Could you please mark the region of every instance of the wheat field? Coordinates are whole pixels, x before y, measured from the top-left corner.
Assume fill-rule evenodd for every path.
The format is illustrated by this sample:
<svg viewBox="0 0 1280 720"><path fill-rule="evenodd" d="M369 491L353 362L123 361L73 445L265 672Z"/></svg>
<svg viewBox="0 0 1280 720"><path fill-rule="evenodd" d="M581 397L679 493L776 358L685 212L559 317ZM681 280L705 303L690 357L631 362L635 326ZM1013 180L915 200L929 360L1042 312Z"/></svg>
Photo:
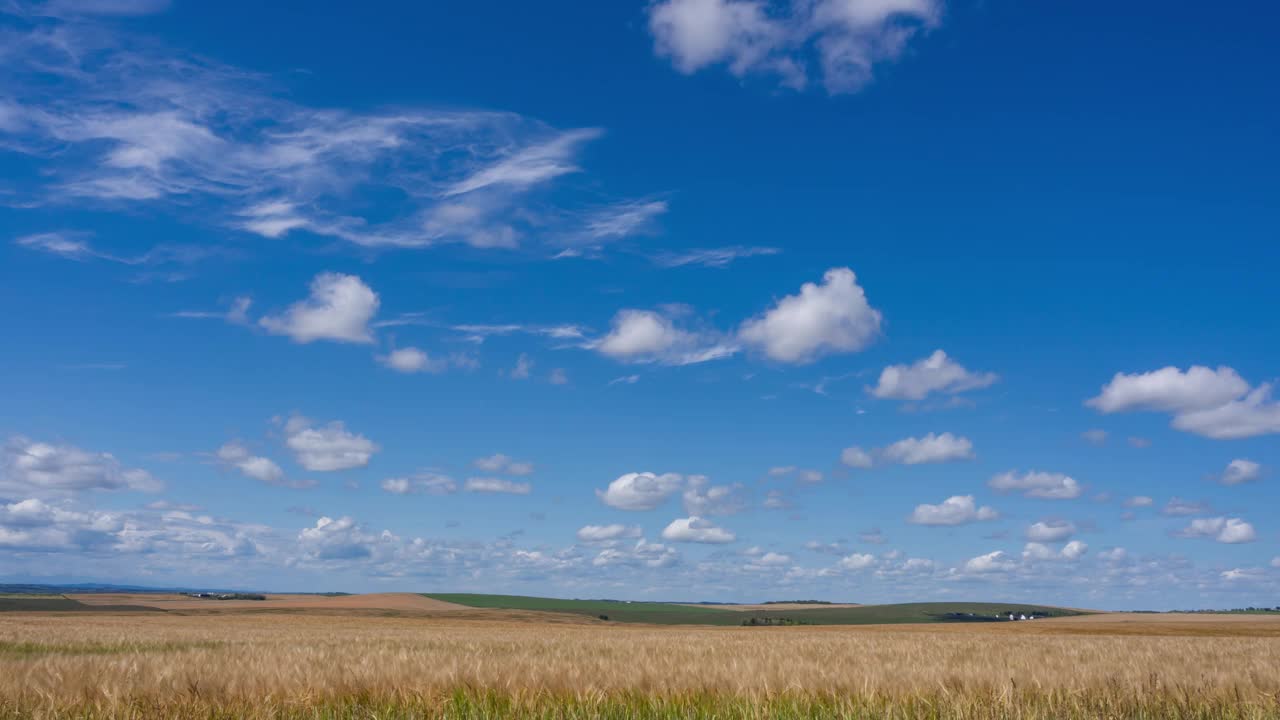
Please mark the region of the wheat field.
<svg viewBox="0 0 1280 720"><path fill-rule="evenodd" d="M992 625L734 628L633 626L569 619L553 624L493 616L333 614L231 612L188 615L169 613L0 613L0 718L270 718L661 718L1038 718L1280 718L1280 622L1185 622L1120 616Z"/></svg>

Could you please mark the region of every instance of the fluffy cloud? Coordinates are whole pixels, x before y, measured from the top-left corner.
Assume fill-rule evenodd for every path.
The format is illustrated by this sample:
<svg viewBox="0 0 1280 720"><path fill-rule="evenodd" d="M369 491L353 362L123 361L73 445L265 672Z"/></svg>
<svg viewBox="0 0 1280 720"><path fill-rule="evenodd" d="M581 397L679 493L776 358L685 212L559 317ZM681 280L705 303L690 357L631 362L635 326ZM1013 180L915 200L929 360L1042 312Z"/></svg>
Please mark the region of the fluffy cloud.
<svg viewBox="0 0 1280 720"><path fill-rule="evenodd" d="M930 433L920 438L910 437L897 441L886 447L873 449L869 451L857 446L848 447L842 450L841 461L845 466L862 469L870 468L877 464L900 464L909 465L939 463L975 459L972 442L967 438L945 432L940 434Z"/></svg>
<svg viewBox="0 0 1280 720"><path fill-rule="evenodd" d="M285 474L282 468L270 458L253 455L243 443L234 439L220 447L215 454L218 461L235 469L245 476L267 484L295 487L307 487L315 484L307 482L288 483L285 479Z"/></svg>
<svg viewBox="0 0 1280 720"><path fill-rule="evenodd" d="M1142 507L1151 507L1154 503L1153 497L1145 496L1132 496L1124 501L1124 506L1133 508Z"/></svg>
<svg viewBox="0 0 1280 720"><path fill-rule="evenodd" d="M417 373L438 373L448 369L449 363L447 359L433 358L426 352L414 347L406 347L393 350L386 355L379 357L379 361L386 366L399 372L408 374Z"/></svg>
<svg viewBox="0 0 1280 720"><path fill-rule="evenodd" d="M518 461L502 453L497 453L491 456L476 459L473 463L476 468L491 473L502 473L511 475L522 476L534 473L534 463L527 461Z"/></svg>
<svg viewBox="0 0 1280 720"><path fill-rule="evenodd" d="M846 466L854 468L864 469L871 468L874 464L874 460L871 454L856 446L843 449L841 453L841 462Z"/></svg>
<svg viewBox="0 0 1280 720"><path fill-rule="evenodd" d="M371 557L379 540L390 540L390 534L386 533L381 537L369 534L362 530L352 518L346 516L335 519L325 516L318 518L314 526L300 530L297 541L300 551L307 557L314 560L344 560L363 559Z"/></svg>
<svg viewBox="0 0 1280 720"><path fill-rule="evenodd" d="M527 495L532 492L532 485L527 482L518 482L503 478L473 477L466 480L464 484L464 490L468 492L479 493Z"/></svg>
<svg viewBox="0 0 1280 720"><path fill-rule="evenodd" d="M831 94L856 92L872 80L875 66L899 58L913 37L939 24L942 5L934 0L887 0L869 3L828 0L788 4L766 0L660 0L649 8L649 28L655 42L655 54L670 60L677 70L688 75L707 67L723 65L737 78L758 74L776 77L783 85L799 90L807 85L811 66L819 67L821 84Z"/></svg>
<svg viewBox="0 0 1280 720"><path fill-rule="evenodd" d="M876 564L876 558L869 554L854 553L840 559L837 563L837 567L842 570L855 571L866 569L872 567Z"/></svg>
<svg viewBox="0 0 1280 720"><path fill-rule="evenodd" d="M1209 505L1204 502L1186 500L1179 497L1174 497L1169 500L1161 511L1161 513L1167 516L1183 516L1206 513L1210 511Z"/></svg>
<svg viewBox="0 0 1280 720"><path fill-rule="evenodd" d="M145 470L125 467L111 454L90 452L70 445L59 445L31 440L21 436L14 436L6 442L0 456L0 490L41 495L52 493L64 493L88 490L133 490L150 492L159 491L163 485Z"/></svg>
<svg viewBox="0 0 1280 720"><path fill-rule="evenodd" d="M656 363L671 365L688 365L722 358L734 354L737 350L736 346L711 332L692 331L679 328L672 317L656 311L625 309L615 314L610 331L604 337L588 342L585 346L615 359L627 362Z"/></svg>
<svg viewBox="0 0 1280 720"><path fill-rule="evenodd" d="M972 459L975 457L971 440L966 438L955 436L948 432L938 435L931 433L922 438L906 438L889 445L881 451L881 456L885 461L910 465Z"/></svg>
<svg viewBox="0 0 1280 720"><path fill-rule="evenodd" d="M1061 500L1078 498L1084 490L1076 480L1064 474L1032 471L1020 475L1012 470L995 476L987 482L989 487L1001 493L1020 492L1026 497L1040 499Z"/></svg>
<svg viewBox="0 0 1280 720"><path fill-rule="evenodd" d="M1256 533L1252 525L1239 518L1214 517L1193 519L1187 527L1176 533L1179 537L1194 538L1210 538L1220 543L1231 544L1247 543L1256 540Z"/></svg>
<svg viewBox="0 0 1280 720"><path fill-rule="evenodd" d="M1027 540L1038 543L1054 543L1066 540L1076 532L1076 527L1068 521L1041 521L1033 524L1028 527L1025 534Z"/></svg>
<svg viewBox="0 0 1280 720"><path fill-rule="evenodd" d="M867 390L876 397L909 400L921 400L931 393L938 392L953 394L968 390L988 387L998 380L997 374L970 372L947 356L945 352L939 349L926 358L909 365L891 365L882 371L876 386Z"/></svg>
<svg viewBox="0 0 1280 720"><path fill-rule="evenodd" d="M455 493L458 488L457 484L451 477L431 472L423 472L412 475L385 479L380 484L381 488L388 493L400 495L418 494L433 495L446 495Z"/></svg>
<svg viewBox="0 0 1280 720"><path fill-rule="evenodd" d="M987 506L978 507L973 496L967 496L953 496L936 505L922 504L917 506L907 521L914 524L930 526L956 526L974 522L996 520L1000 514L992 508Z"/></svg>
<svg viewBox="0 0 1280 720"><path fill-rule="evenodd" d="M1256 462L1244 459L1235 459L1230 462L1225 470L1218 478L1219 482L1224 485L1235 485L1255 481L1261 478L1262 472L1262 466Z"/></svg>
<svg viewBox="0 0 1280 720"><path fill-rule="evenodd" d="M587 525L579 529L576 534L579 541L591 543L605 542L628 538L636 538L641 536L641 529L637 526L629 526L621 524L612 524L608 525Z"/></svg>
<svg viewBox="0 0 1280 720"><path fill-rule="evenodd" d="M1280 403L1271 399L1272 386L1265 383L1253 388L1232 368L1221 366L1215 370L1204 366L1192 366L1186 371L1170 366L1152 372L1137 374L1117 373L1096 398L1089 399L1086 404L1104 413L1131 411L1155 411L1173 413L1172 427L1215 439L1233 439L1280 433Z"/></svg>
<svg viewBox="0 0 1280 720"><path fill-rule="evenodd" d="M688 542L710 544L722 544L734 542L736 537L732 532L716 526L711 522L697 516L675 519L662 531L662 539L674 542Z"/></svg>
<svg viewBox="0 0 1280 720"><path fill-rule="evenodd" d="M864 290L858 285L854 272L847 268L834 268L825 272L822 284L804 283L798 295L785 296L763 315L746 321L740 328L739 336L745 343L757 347L773 360L786 363L807 363L827 354L838 352L853 352L863 349L879 335L882 318L881 312L869 306Z"/></svg>
<svg viewBox="0 0 1280 720"><path fill-rule="evenodd" d="M592 561L592 565L596 567L622 566L627 567L664 568L674 565L679 561L679 555L674 549L659 543L650 543L641 538L632 548L607 548L601 551Z"/></svg>
<svg viewBox="0 0 1280 720"><path fill-rule="evenodd" d="M1024 560L1033 561L1047 561L1057 560L1076 561L1083 557L1088 551L1088 545L1080 541L1070 541L1060 551L1056 551L1041 542L1030 542L1025 545L1022 556Z"/></svg>
<svg viewBox="0 0 1280 720"><path fill-rule="evenodd" d="M972 574L983 574L1013 571L1016 567L1016 562L1003 551L996 551L969 559L963 567L964 572Z"/></svg>
<svg viewBox="0 0 1280 720"><path fill-rule="evenodd" d="M379 297L359 277L335 273L321 273L311 281L309 297L292 305L282 315L261 317L259 324L271 333L289 336L296 343L309 343L318 340L358 343L369 343L374 340L369 325L379 306Z"/></svg>
<svg viewBox="0 0 1280 720"><path fill-rule="evenodd" d="M625 474L612 481L604 491L597 490L596 494L605 504L618 509L635 511L652 510L663 504L673 495L681 490L684 480L683 476L673 473L657 474L646 472Z"/></svg>
<svg viewBox="0 0 1280 720"><path fill-rule="evenodd" d="M740 482L728 485L712 486L706 476L690 476L687 481L687 486L682 497L685 512L692 516L701 516L730 515L740 512L746 508L748 502L744 496L744 487Z"/></svg>
<svg viewBox="0 0 1280 720"><path fill-rule="evenodd" d="M304 468L311 471L337 471L366 466L374 454L380 450L378 445L362 435L349 432L341 421L334 421L316 428L308 418L295 415L288 420L284 427L286 435L285 444L294 453L296 461Z"/></svg>

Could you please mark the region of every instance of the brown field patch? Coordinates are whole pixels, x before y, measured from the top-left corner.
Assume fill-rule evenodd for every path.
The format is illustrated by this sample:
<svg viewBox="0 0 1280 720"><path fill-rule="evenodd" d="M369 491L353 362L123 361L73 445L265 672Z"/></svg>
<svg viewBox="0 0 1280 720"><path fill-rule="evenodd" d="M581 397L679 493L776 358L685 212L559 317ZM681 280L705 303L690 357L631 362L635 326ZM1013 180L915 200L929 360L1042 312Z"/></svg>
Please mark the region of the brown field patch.
<svg viewBox="0 0 1280 720"><path fill-rule="evenodd" d="M777 603L746 604L716 605L708 605L692 603L681 603L683 606L747 612L767 611L774 610L780 611L793 610L829 609L862 607L862 604L850 603Z"/></svg>
<svg viewBox="0 0 1280 720"><path fill-rule="evenodd" d="M70 597L88 605L137 605L172 611L287 610L386 610L403 612L434 613L472 610L464 606L433 599L412 593L381 593L335 596L296 594L268 594L265 600L225 600L194 598L179 594L119 593L79 594Z"/></svg>

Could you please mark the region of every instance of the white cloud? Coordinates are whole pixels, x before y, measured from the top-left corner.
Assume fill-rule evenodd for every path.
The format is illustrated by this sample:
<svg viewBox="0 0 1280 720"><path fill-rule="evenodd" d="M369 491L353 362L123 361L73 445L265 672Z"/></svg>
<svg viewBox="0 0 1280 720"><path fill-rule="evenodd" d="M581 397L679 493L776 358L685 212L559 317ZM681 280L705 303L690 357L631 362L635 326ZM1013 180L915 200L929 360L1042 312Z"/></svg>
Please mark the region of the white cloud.
<svg viewBox="0 0 1280 720"><path fill-rule="evenodd" d="M876 397L909 400L921 400L931 393L938 392L953 394L969 390L987 387L997 382L998 376L993 373L978 373L970 372L947 356L945 352L939 349L926 358L909 365L894 365L886 367L881 373L877 385L867 390Z"/></svg>
<svg viewBox="0 0 1280 720"><path fill-rule="evenodd" d="M1011 557L1002 551L995 551L990 553L969 559L963 566L965 572L973 574L984 574L1010 571L1016 568L1016 564Z"/></svg>
<svg viewBox="0 0 1280 720"><path fill-rule="evenodd" d="M1074 561L1078 560L1086 554L1088 550L1087 544L1080 541L1070 541L1060 551L1056 551L1041 542L1029 542L1025 545L1022 556L1024 560L1033 561L1059 560Z"/></svg>
<svg viewBox="0 0 1280 720"><path fill-rule="evenodd" d="M337 471L366 466L374 454L380 450L378 445L362 435L349 432L341 421L334 421L322 426L314 427L309 419L295 415L287 421L284 428L286 433L285 444L293 452L298 463L309 471Z"/></svg>
<svg viewBox="0 0 1280 720"><path fill-rule="evenodd" d="M1092 444L1099 445L1104 444L1109 434L1105 430L1099 429L1090 429L1081 433L1081 437Z"/></svg>
<svg viewBox="0 0 1280 720"><path fill-rule="evenodd" d="M679 328L671 317L655 311L625 309L615 313L610 332L603 337L585 344L589 348L615 359L626 362L655 363L670 365L688 365L728 357L737 351L736 347L712 332L691 331Z"/></svg>
<svg viewBox="0 0 1280 720"><path fill-rule="evenodd" d="M1218 479L1222 485L1235 485L1255 481L1261 478L1262 472L1262 467L1259 463L1245 459L1233 459Z"/></svg>
<svg viewBox="0 0 1280 720"><path fill-rule="evenodd" d="M564 368L553 368L548 375L548 382L553 385L561 386L569 384L569 379Z"/></svg>
<svg viewBox="0 0 1280 720"><path fill-rule="evenodd" d="M340 342L371 343L373 338L369 325L379 306L379 297L359 277L335 273L320 273L311 281L309 298L292 305L282 315L262 317L259 322L262 327L275 334L287 335L297 343L308 343L318 340L331 340Z"/></svg>
<svg viewBox="0 0 1280 720"><path fill-rule="evenodd" d="M698 248L674 252L664 252L653 256L652 261L659 266L666 268L675 268L694 265L715 268L725 268L736 260L753 257L774 255L782 252L776 247L728 246L717 248Z"/></svg>
<svg viewBox="0 0 1280 720"><path fill-rule="evenodd" d="M270 458L253 455L247 447L239 440L232 440L220 447L214 454L219 461L235 469L245 476L267 484L300 488L313 486L315 483L303 481L291 483L285 480L285 474L282 468Z"/></svg>
<svg viewBox="0 0 1280 720"><path fill-rule="evenodd" d="M1229 544L1235 544L1253 542L1256 538L1256 533L1252 525L1238 518L1213 517L1215 518L1198 518L1191 520L1187 527L1177 533L1179 537L1194 538L1210 538L1220 543Z"/></svg>
<svg viewBox="0 0 1280 720"><path fill-rule="evenodd" d="M529 379L534 362L526 353L521 353L518 357L515 367L510 371L509 378L517 380Z"/></svg>
<svg viewBox="0 0 1280 720"><path fill-rule="evenodd" d="M579 541L590 543L604 542L630 538L636 538L641 536L641 529L637 526L629 526L621 524L612 524L608 525L587 525L579 529L576 534Z"/></svg>
<svg viewBox="0 0 1280 720"><path fill-rule="evenodd" d="M606 241L631 236L639 233L651 226L657 217L667 212L668 206L665 201L657 200L626 201L590 213L585 223L583 233L588 241Z"/></svg>
<svg viewBox="0 0 1280 720"><path fill-rule="evenodd" d="M464 178L445 190L443 196L448 197L466 194L494 186L509 185L521 189L544 182L562 175L579 171L573 160L579 145L597 138L603 133L598 129L588 128L565 132L545 142L521 148Z"/></svg>
<svg viewBox="0 0 1280 720"><path fill-rule="evenodd" d="M425 372L430 373L440 373L448 368L448 360L438 358L433 358L426 352L414 347L406 347L393 350L386 355L379 357L379 361L386 366L399 372L408 374Z"/></svg>
<svg viewBox="0 0 1280 720"><path fill-rule="evenodd" d="M989 487L1001 493L1020 492L1026 497L1039 499L1062 500L1078 498L1084 490L1075 479L1065 474L1033 471L1019 475L1012 470L995 476L988 483Z"/></svg>
<svg viewBox="0 0 1280 720"><path fill-rule="evenodd" d="M500 473L519 476L532 474L535 469L534 464L529 461L519 461L501 453L496 454L473 461L475 467L488 473Z"/></svg>
<svg viewBox="0 0 1280 720"><path fill-rule="evenodd" d="M1276 556L1278 557L1273 558L1271 562L1271 567L1276 568L1280 568L1280 556Z"/></svg>
<svg viewBox="0 0 1280 720"><path fill-rule="evenodd" d="M799 90L807 85L811 67L817 66L822 85L832 94L857 92L872 80L875 66L900 58L913 37L936 26L941 18L941 4L931 0L879 0L875 2L850 2L846 0L823 0L785 5L764 0L660 0L649 8L649 28L655 42L655 54L670 60L677 70L688 75L711 66L723 65L737 78L758 74L776 77L782 85Z"/></svg>
<svg viewBox="0 0 1280 720"><path fill-rule="evenodd" d="M747 504L742 483L728 485L712 486L705 476L689 476L682 498L685 512L692 516L732 515L745 509Z"/></svg>
<svg viewBox="0 0 1280 720"><path fill-rule="evenodd" d="M1206 513L1210 511L1209 505L1203 502L1191 501L1178 497L1173 497L1166 504L1161 513L1168 516L1182 516Z"/></svg>
<svg viewBox="0 0 1280 720"><path fill-rule="evenodd" d="M681 475L673 473L658 475L647 472L625 474L612 481L605 491L596 490L596 494L605 504L618 509L635 511L652 510L663 504L683 487L684 480Z"/></svg>
<svg viewBox="0 0 1280 720"><path fill-rule="evenodd" d="M848 467L864 469L871 468L874 463L872 456L861 448L856 446L852 446L842 450L841 457L841 462Z"/></svg>
<svg viewBox="0 0 1280 720"><path fill-rule="evenodd" d="M448 476L432 472L421 472L412 475L385 479L379 484L385 492L398 495L420 494L431 495L446 495L455 493L458 488L457 483Z"/></svg>
<svg viewBox="0 0 1280 720"><path fill-rule="evenodd" d="M884 448L880 454L885 461L909 465L931 463L938 463L971 459L975 457L971 440L966 438L955 436L948 432L938 435L931 433L922 438L907 438L898 441Z"/></svg>
<svg viewBox="0 0 1280 720"><path fill-rule="evenodd" d="M837 567L842 570L855 571L866 569L872 567L876 564L876 559L873 555L867 554L854 553L840 559L837 563Z"/></svg>
<svg viewBox="0 0 1280 720"><path fill-rule="evenodd" d="M966 496L953 496L936 505L922 504L917 506L907 521L914 524L930 526L956 526L974 522L996 520L1000 514L989 506L978 507L973 496Z"/></svg>
<svg viewBox="0 0 1280 720"><path fill-rule="evenodd" d="M619 385L633 385L640 381L640 376L636 374L623 376L612 379L606 384L610 386Z"/></svg>
<svg viewBox="0 0 1280 720"><path fill-rule="evenodd" d="M680 556L674 549L659 543L650 543L641 538L631 549L613 547L602 550L592 561L592 565L598 567L622 566L629 567L664 568L677 564Z"/></svg>
<svg viewBox="0 0 1280 720"><path fill-rule="evenodd" d="M1133 508L1142 507L1151 507L1154 503L1153 497L1145 496L1132 496L1124 501L1124 506Z"/></svg>
<svg viewBox="0 0 1280 720"><path fill-rule="evenodd" d="M1280 433L1280 403L1271 399L1272 386L1266 382L1253 389L1233 368L1221 366L1214 370L1204 366L1192 366L1185 372L1171 366L1141 374L1117 373L1096 398L1089 399L1086 404L1104 413L1128 411L1159 411L1173 414L1172 427L1215 439L1233 439Z"/></svg>
<svg viewBox="0 0 1280 720"><path fill-rule="evenodd" d="M1033 524L1028 527L1025 534L1027 540L1039 543L1054 543L1066 540L1076 532L1076 527L1072 523L1065 521L1041 521Z"/></svg>
<svg viewBox="0 0 1280 720"><path fill-rule="evenodd" d="M466 480L464 484L464 491L478 493L527 495L532 492L532 485L527 482L518 482L503 478L481 477L473 477Z"/></svg>
<svg viewBox="0 0 1280 720"><path fill-rule="evenodd" d="M1266 574L1261 569L1253 568L1234 568L1220 573L1220 578L1225 582L1231 583L1238 582L1254 582L1263 580Z"/></svg>
<svg viewBox="0 0 1280 720"><path fill-rule="evenodd" d="M13 436L5 443L0 468L0 490L34 494L67 493L88 490L130 490L153 492L162 489L162 484L145 470L125 467L111 454L86 451L70 445L59 445L31 440L21 436Z"/></svg>
<svg viewBox="0 0 1280 720"><path fill-rule="evenodd" d="M711 522L697 516L675 519L662 531L662 539L674 542L687 542L711 544L723 544L732 542L737 538L732 532L716 526Z"/></svg>
<svg viewBox="0 0 1280 720"><path fill-rule="evenodd" d="M849 268L834 268L825 272L822 284L804 283L799 294L784 297L763 315L743 322L738 335L745 343L758 347L771 359L787 363L807 363L827 354L838 352L855 352L864 348L879 335L883 315L868 304L864 291L857 283L855 274Z"/></svg>

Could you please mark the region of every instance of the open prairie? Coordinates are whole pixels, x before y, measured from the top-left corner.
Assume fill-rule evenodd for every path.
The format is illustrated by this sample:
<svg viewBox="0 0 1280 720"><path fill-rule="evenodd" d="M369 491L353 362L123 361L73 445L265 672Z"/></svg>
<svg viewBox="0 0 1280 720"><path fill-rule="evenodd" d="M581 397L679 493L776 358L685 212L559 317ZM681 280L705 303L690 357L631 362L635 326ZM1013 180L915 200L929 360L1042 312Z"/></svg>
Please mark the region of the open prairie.
<svg viewBox="0 0 1280 720"><path fill-rule="evenodd" d="M382 595L333 598L347 607L270 609L266 600L247 608L230 601L204 601L218 610L188 609L176 597L167 612L11 612L0 614L0 717L252 717L503 717L754 718L773 717L930 718L1280 718L1280 617L1107 614L1016 623L771 627L670 626L606 622L578 615L420 604L412 596ZM113 606L136 603L138 597L86 598Z"/></svg>

